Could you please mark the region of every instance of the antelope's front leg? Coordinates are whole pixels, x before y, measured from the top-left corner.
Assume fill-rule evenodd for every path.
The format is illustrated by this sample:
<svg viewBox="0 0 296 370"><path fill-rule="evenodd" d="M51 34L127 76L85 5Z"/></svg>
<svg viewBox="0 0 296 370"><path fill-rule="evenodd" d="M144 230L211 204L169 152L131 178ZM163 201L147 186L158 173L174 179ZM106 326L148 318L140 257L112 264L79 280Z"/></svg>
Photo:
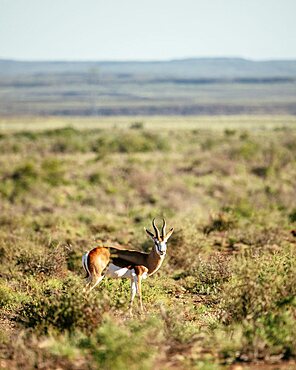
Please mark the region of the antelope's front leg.
<svg viewBox="0 0 296 370"><path fill-rule="evenodd" d="M139 276L137 276L137 280L136 282L138 297L139 295L140 305L141 313L145 312L144 311L142 300L142 295L141 286L142 278L139 274Z"/></svg>
<svg viewBox="0 0 296 370"><path fill-rule="evenodd" d="M131 281L131 296L130 307L129 311L130 309L130 313L132 316L132 308L133 302L137 292L137 277L135 273L136 272L132 272Z"/></svg>

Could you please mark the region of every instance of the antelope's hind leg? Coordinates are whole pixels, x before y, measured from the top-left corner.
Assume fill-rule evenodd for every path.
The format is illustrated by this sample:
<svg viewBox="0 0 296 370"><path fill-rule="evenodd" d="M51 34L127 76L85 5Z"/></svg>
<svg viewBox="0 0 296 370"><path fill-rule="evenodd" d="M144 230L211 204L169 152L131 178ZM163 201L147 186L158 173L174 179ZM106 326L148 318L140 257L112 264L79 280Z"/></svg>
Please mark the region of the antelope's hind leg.
<svg viewBox="0 0 296 370"><path fill-rule="evenodd" d="M103 280L104 276L105 275L99 275L101 276L97 276L95 277L95 281L94 285L87 291L90 292L92 290ZM91 284L91 280L87 285L87 287Z"/></svg>
<svg viewBox="0 0 296 370"><path fill-rule="evenodd" d="M87 282L83 290L85 292L89 292L93 289L101 282L104 277L105 276L98 272L96 268L93 268L90 270L87 263L87 257L86 257L82 259L82 263L85 270L87 274L85 278L87 279ZM90 285L93 284L92 286Z"/></svg>
<svg viewBox="0 0 296 370"><path fill-rule="evenodd" d="M108 265L109 261L110 254L108 250L104 248L99 247L94 249L89 253L89 262L87 265L90 277L90 285L93 285L89 288L89 292L91 291L101 282L105 275L104 271Z"/></svg>

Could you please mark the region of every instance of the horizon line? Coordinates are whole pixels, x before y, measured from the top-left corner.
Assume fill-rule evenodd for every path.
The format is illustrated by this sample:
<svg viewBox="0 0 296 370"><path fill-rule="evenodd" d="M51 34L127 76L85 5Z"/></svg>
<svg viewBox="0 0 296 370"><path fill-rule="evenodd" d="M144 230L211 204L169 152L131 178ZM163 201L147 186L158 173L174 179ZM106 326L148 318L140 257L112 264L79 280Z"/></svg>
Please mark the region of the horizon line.
<svg viewBox="0 0 296 370"><path fill-rule="evenodd" d="M285 61L289 62L292 61L296 61L296 57L290 58L267 58L259 59L240 56L201 56L181 57L161 59L111 59L66 59L40 59L38 58L28 59L4 57L0 56L0 61L13 62L20 62L29 63L31 62L44 63L48 62L53 63L152 63L175 62L181 61L200 60L220 60L224 59L235 60L239 60L253 62L270 62Z"/></svg>

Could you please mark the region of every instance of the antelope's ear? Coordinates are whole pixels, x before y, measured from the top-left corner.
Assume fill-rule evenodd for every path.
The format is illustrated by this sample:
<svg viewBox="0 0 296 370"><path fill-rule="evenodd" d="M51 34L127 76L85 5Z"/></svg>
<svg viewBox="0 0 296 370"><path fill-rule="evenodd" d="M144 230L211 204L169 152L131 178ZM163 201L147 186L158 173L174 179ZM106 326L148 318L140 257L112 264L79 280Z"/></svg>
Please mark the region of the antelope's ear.
<svg viewBox="0 0 296 370"><path fill-rule="evenodd" d="M171 228L170 230L166 235L164 239L165 239L166 242L171 236L174 230L174 228Z"/></svg>
<svg viewBox="0 0 296 370"><path fill-rule="evenodd" d="M155 238L153 233L148 230L149 229L144 228L149 237L151 237L154 241L154 237Z"/></svg>

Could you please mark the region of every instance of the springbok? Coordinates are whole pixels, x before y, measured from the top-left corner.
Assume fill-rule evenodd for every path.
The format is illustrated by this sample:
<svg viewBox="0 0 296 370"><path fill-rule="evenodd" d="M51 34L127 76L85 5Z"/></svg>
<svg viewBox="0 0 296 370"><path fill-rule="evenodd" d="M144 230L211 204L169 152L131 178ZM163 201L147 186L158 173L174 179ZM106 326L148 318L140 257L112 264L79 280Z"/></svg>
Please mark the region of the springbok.
<svg viewBox="0 0 296 370"><path fill-rule="evenodd" d="M87 275L85 277L88 281L87 286L91 292L102 280L105 276L113 278L129 278L131 281L131 292L130 311L132 311L132 303L137 293L139 297L141 311L143 312L142 296L141 291L141 284L142 280L155 273L161 266L165 257L167 248L166 244L173 232L173 227L166 235L166 222L164 218L163 221L161 235L155 223L155 218L152 223L155 233L155 235L145 228L146 233L153 240L154 245L149 253L112 247L97 247L91 250L82 256L82 265Z"/></svg>

